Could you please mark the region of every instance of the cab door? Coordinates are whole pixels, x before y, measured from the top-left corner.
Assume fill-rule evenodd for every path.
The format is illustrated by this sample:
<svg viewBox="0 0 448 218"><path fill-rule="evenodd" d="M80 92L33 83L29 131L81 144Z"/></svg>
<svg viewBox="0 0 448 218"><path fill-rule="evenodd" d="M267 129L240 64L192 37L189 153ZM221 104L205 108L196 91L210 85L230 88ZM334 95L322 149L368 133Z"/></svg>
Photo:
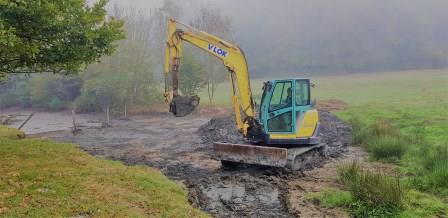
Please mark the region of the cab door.
<svg viewBox="0 0 448 218"><path fill-rule="evenodd" d="M295 125L294 118L295 114L293 109L294 105L293 91L294 93L293 81L289 80L283 80L279 81L275 81L270 97L269 101L267 103L267 110L266 118L264 121L265 130L267 133L280 134L289 134L293 133L295 129Z"/></svg>

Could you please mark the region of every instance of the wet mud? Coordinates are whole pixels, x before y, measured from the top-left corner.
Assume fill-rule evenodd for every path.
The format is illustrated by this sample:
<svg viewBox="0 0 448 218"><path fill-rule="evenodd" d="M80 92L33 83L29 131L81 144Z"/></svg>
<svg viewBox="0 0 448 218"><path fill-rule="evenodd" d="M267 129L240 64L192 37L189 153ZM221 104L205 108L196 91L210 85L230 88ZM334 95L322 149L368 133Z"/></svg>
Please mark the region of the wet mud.
<svg viewBox="0 0 448 218"><path fill-rule="evenodd" d="M211 146L213 141L220 141L241 142L242 140L235 128L232 117L227 110L216 110L197 113L184 117L174 117L168 113L149 114L133 116L128 120L113 120L111 128L84 128L79 134L74 135L69 131L51 132L39 135L60 141L77 143L84 150L93 155L109 159L118 160L130 165L142 164L157 168L170 178L184 183L189 192L189 198L192 204L215 217L288 217L301 216L297 210L292 210L288 198L289 189L288 183L303 176L303 172L286 173L282 170L266 167L243 165L231 170L221 168L220 161L214 159ZM327 112L321 112L321 131L323 138L323 143L327 144L330 157L337 157L347 150L347 146L350 141L350 128L331 114Z"/></svg>

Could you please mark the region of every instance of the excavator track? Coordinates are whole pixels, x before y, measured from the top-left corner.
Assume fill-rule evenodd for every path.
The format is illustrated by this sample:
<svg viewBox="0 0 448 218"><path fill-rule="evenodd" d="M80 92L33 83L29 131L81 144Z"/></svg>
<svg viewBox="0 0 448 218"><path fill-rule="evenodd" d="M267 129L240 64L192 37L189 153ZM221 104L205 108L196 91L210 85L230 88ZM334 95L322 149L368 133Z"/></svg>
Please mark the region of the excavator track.
<svg viewBox="0 0 448 218"><path fill-rule="evenodd" d="M213 146L215 157L220 160L222 163L227 165L241 163L267 166L283 168L290 171L295 171L309 167L320 161L320 158L326 156L326 144L321 143L314 145L308 145L304 146L287 148L262 146L257 145L241 144L223 143L215 142Z"/></svg>

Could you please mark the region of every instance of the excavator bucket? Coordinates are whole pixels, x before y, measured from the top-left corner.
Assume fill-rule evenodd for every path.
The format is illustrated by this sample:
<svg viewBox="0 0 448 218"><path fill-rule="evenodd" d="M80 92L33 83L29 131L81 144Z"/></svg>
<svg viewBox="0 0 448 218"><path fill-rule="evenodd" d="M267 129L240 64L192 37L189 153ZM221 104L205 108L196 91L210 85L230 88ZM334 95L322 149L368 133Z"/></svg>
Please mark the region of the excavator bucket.
<svg viewBox="0 0 448 218"><path fill-rule="evenodd" d="M215 157L220 160L236 163L240 163L260 165L284 168L290 170L298 170L313 164L318 159L325 154L326 145L324 144L309 145L305 146L290 148L268 147L264 146L240 144L222 143L215 142L213 146Z"/></svg>
<svg viewBox="0 0 448 218"><path fill-rule="evenodd" d="M196 107L198 106L200 99L197 95L193 95L193 96L174 96L170 104L170 112L174 114L174 115L178 117L182 117L187 115L193 112Z"/></svg>

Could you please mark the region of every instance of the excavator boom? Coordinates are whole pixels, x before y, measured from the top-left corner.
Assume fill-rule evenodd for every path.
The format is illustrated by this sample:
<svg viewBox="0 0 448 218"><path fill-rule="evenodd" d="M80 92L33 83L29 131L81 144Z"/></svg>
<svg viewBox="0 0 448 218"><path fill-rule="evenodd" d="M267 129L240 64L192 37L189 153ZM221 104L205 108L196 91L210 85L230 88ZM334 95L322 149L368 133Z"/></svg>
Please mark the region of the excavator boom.
<svg viewBox="0 0 448 218"><path fill-rule="evenodd" d="M183 116L192 111L199 101L198 96L182 96L179 92L179 73L182 54L183 43L187 42L219 59L226 66L230 73L230 79L232 86L232 101L235 113L235 117L238 129L246 136L249 128L253 125L255 118L255 113L250 84L247 62L242 50L237 46L223 40L216 36L195 29L189 26L176 21L172 19L168 19L168 34L166 47L165 74L166 87L165 90L165 100L170 106L171 111L178 116ZM184 106L189 106L186 110Z"/></svg>

